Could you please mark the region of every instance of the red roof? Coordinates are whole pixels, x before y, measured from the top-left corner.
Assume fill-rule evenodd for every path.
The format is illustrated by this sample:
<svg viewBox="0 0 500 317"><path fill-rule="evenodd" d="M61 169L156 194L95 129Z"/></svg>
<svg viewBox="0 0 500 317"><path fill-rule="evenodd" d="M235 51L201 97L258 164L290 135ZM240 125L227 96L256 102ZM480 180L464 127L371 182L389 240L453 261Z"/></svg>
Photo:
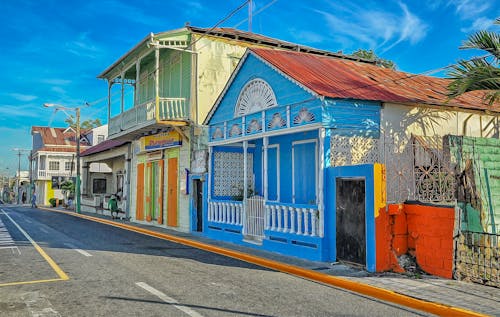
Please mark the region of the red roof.
<svg viewBox="0 0 500 317"><path fill-rule="evenodd" d="M37 151L65 152L74 152L76 147L76 133L73 129L69 128L58 128L48 127L32 126L32 134L36 133L40 134L42 141L42 147L35 150ZM85 141L79 143L82 149L84 149L90 145Z"/></svg>
<svg viewBox="0 0 500 317"><path fill-rule="evenodd" d="M451 100L447 100L447 87L451 80L446 79L406 73L376 66L371 64L342 59L299 52L253 48L251 51L296 81L319 95L327 97L402 103L418 103L434 105L444 105L472 109L486 109L500 111L500 104L496 104L490 107L482 99L484 92L470 92Z"/></svg>
<svg viewBox="0 0 500 317"><path fill-rule="evenodd" d="M80 156L87 156L93 154L98 153L118 147L126 143L128 143L128 141L124 141L112 139L110 139L102 142L85 150L85 151L80 154Z"/></svg>

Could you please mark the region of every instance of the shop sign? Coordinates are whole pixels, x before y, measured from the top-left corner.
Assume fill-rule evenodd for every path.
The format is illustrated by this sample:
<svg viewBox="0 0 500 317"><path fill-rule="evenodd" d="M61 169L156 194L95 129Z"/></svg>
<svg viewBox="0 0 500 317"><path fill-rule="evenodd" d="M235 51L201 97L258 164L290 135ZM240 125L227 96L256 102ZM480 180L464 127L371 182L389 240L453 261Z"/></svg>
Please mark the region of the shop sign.
<svg viewBox="0 0 500 317"><path fill-rule="evenodd" d="M178 132L173 130L169 132L164 132L154 135L146 136L142 138L142 146L143 150L148 151L163 149L181 146L182 144L181 138Z"/></svg>

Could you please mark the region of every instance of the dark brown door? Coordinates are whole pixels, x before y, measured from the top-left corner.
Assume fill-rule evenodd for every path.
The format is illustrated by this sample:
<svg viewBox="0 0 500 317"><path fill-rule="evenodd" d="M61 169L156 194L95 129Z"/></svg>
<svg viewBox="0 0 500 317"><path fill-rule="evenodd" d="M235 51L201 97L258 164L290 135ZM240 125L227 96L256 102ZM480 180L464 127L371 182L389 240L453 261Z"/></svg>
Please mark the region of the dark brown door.
<svg viewBox="0 0 500 317"><path fill-rule="evenodd" d="M364 265L366 264L366 245L365 222L365 180L354 178L337 178L336 183L336 243L337 259Z"/></svg>

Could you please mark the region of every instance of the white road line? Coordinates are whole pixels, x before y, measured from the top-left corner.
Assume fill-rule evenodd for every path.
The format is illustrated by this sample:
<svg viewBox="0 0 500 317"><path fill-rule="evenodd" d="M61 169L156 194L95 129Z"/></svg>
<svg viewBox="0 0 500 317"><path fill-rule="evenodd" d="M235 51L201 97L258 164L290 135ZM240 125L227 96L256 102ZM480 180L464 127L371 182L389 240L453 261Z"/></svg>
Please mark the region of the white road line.
<svg viewBox="0 0 500 317"><path fill-rule="evenodd" d="M29 292L22 295L22 299L23 299L32 316L43 317L59 317L61 316L58 312L54 310L50 301L46 298L41 295L39 291Z"/></svg>
<svg viewBox="0 0 500 317"><path fill-rule="evenodd" d="M17 247L8 230L6 229L4 224L0 218L0 249L11 249L13 253L16 249L20 255L22 253L21 252L18 247ZM5 210L1 209L0 209L7 217L9 216L3 211Z"/></svg>
<svg viewBox="0 0 500 317"><path fill-rule="evenodd" d="M136 282L135 284L140 287L144 289L152 294L156 296L165 302L169 304L173 304L173 306L182 311L188 315L192 317L203 317L203 315L202 315L188 307L181 305L177 305L180 303L174 299L170 297L158 290L154 288L143 282Z"/></svg>
<svg viewBox="0 0 500 317"><path fill-rule="evenodd" d="M93 255L81 249L75 248L77 247L69 243L65 243L65 245L72 249L73 249L81 254L85 256L90 257Z"/></svg>
<svg viewBox="0 0 500 317"><path fill-rule="evenodd" d="M47 234L49 233L49 231L43 228L40 228L41 231Z"/></svg>

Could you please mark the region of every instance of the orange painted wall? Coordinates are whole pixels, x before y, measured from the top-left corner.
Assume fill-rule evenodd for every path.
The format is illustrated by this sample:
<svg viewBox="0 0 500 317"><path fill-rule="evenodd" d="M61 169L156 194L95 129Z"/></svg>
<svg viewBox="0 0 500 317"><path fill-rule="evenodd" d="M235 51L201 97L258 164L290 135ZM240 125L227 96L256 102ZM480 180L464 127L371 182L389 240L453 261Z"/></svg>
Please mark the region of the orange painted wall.
<svg viewBox="0 0 500 317"><path fill-rule="evenodd" d="M449 208L412 204L405 204L404 209L407 217L408 235L408 247L411 248L414 246L416 259L419 266L426 272L430 274L447 278L452 278L453 258L453 236L455 212L454 208Z"/></svg>
<svg viewBox="0 0 500 317"><path fill-rule="evenodd" d="M385 208L381 208L378 215L375 219L376 231L376 271L387 271L404 272L397 260L398 256L409 253L416 257L416 261L421 269L430 274L447 278L452 278L453 258L453 237L455 210L450 208L412 204L392 204Z"/></svg>
<svg viewBox="0 0 500 317"><path fill-rule="evenodd" d="M402 229L406 230L405 223L401 223L402 219L406 219L402 205L388 205L388 208L380 208L378 216L375 218L376 234L376 271L384 271L405 272L398 263L396 255L399 255L407 252L401 247L407 245L407 243L401 243L401 237L407 237L406 232L402 233Z"/></svg>

